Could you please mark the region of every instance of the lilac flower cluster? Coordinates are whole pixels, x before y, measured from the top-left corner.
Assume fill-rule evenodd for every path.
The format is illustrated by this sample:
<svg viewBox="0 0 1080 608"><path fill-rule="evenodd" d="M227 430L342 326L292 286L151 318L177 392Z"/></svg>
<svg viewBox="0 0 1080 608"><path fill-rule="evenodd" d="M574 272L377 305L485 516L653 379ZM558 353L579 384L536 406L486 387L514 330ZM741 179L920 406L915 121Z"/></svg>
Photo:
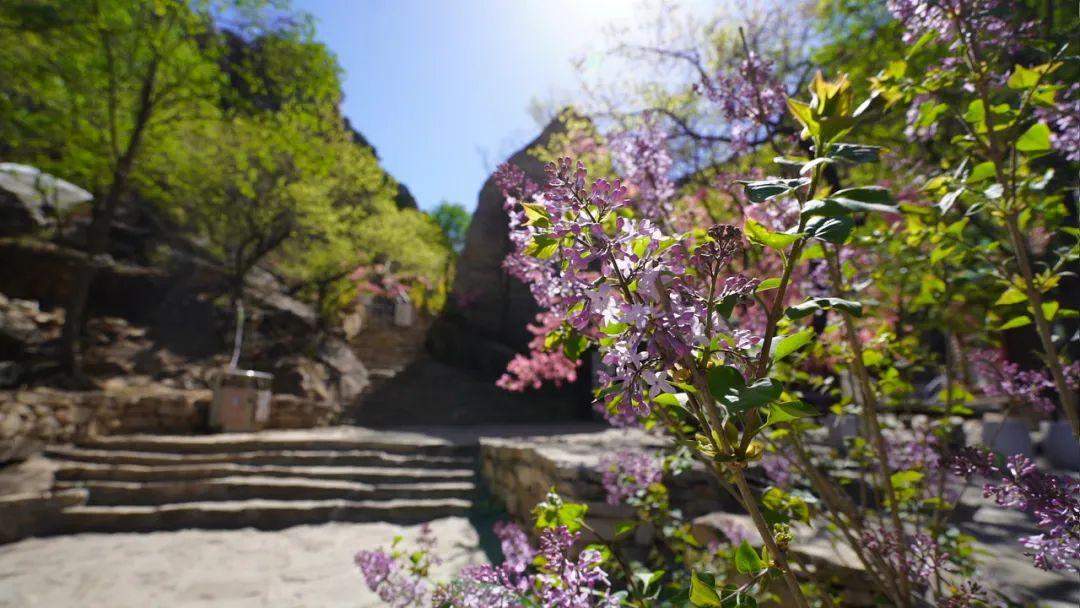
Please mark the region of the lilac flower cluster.
<svg viewBox="0 0 1080 608"><path fill-rule="evenodd" d="M708 99L718 105L729 125L730 145L735 152L742 152L749 148L755 135L760 134L764 126L774 123L785 112L787 94L785 88L775 75L773 63L752 51L736 67L724 69L700 84Z"/></svg>
<svg viewBox="0 0 1080 608"><path fill-rule="evenodd" d="M895 532L878 527L866 527L860 539L864 548L892 562L897 571L915 583L926 583L935 572L941 571L949 557L932 536L920 533L912 535L906 542L906 548L902 551Z"/></svg>
<svg viewBox="0 0 1080 608"><path fill-rule="evenodd" d="M650 120L642 128L619 133L610 138L609 147L615 166L626 179L637 187L637 208L642 217L663 226L673 214L673 201L676 191L675 186L669 177L673 165L673 161L668 151L666 133L654 122Z"/></svg>
<svg viewBox="0 0 1080 608"><path fill-rule="evenodd" d="M495 533L500 539L505 560L500 566L484 565L467 568L450 584L441 586L434 594L434 605L458 608L518 608L525 605L536 605L532 598L547 608L615 608L619 603L610 593L610 583L605 572L600 568L601 556L596 550L582 550L575 559L571 557L573 547L579 538L579 534L570 532L564 527L546 529L540 534L540 551L535 551L529 544L525 534L516 524L496 524ZM541 565L537 574L527 575L527 568L535 556L539 556Z"/></svg>
<svg viewBox="0 0 1080 608"><path fill-rule="evenodd" d="M539 556L544 560L543 570L536 576L537 594L542 606L553 608L614 608L618 606L618 600L609 594L610 582L601 567L602 557L598 551L589 549L580 552L576 561L570 558L572 547L581 535L569 532L565 527L544 530L541 536Z"/></svg>
<svg viewBox="0 0 1080 608"><path fill-rule="evenodd" d="M611 594L610 581L601 567L602 557L597 551L587 549L574 555L573 548L581 535L567 531L566 527L549 528L541 532L538 551L532 547L525 532L516 524L500 522L494 528L505 558L502 564L467 567L450 583L433 586L427 579L430 566L439 562L431 553L435 540L428 527L421 528L417 551L360 551L355 558L367 585L390 608L416 608L422 606L458 608L517 608L539 605L549 608L617 608L619 600ZM528 573L537 556L535 573Z"/></svg>
<svg viewBox="0 0 1080 608"><path fill-rule="evenodd" d="M568 322L572 329L584 335L604 335L599 352L607 369L600 372L601 382L613 389L604 392L604 410L615 424L625 424L649 412L651 400L663 392L674 392L670 372L676 365L692 368L695 354L712 347L715 338L730 346L724 350L737 359L759 341L747 332L735 333L716 309L725 298L737 299L753 293L758 280L728 273L728 264L743 245L739 228L716 225L706 234L667 236L650 220L630 218L622 211L630 205L627 188L619 181L596 180L588 187L585 167L566 158L547 166L548 183L529 200L516 199L508 189L507 196L513 251L505 267L529 285L537 302Z"/></svg>
<svg viewBox="0 0 1080 608"><path fill-rule="evenodd" d="M941 465L941 448L939 439L934 433L928 418L924 416L918 416L913 418L910 429L882 429L882 433L886 441L890 469L895 470L917 470L929 475L939 470Z"/></svg>
<svg viewBox="0 0 1080 608"><path fill-rule="evenodd" d="M392 554L381 550L365 550L357 553L354 561L360 569L368 587L377 593L381 600L391 608L411 608L425 604L431 588L421 577L405 568Z"/></svg>
<svg viewBox="0 0 1080 608"><path fill-rule="evenodd" d="M997 505L1031 513L1043 534L1022 538L1021 542L1030 550L1029 554L1037 567L1048 570L1065 570L1076 571L1080 563L1080 480L1065 476L1058 476L1041 472L1029 458L1019 454L1010 456L1003 465L998 465L994 455L986 451L968 449L951 459L950 467L955 474L968 478L977 474L990 480L983 487L984 496L993 498Z"/></svg>
<svg viewBox="0 0 1080 608"><path fill-rule="evenodd" d="M790 486L792 478L792 463L789 456L780 452L766 452L761 459L761 465L766 476L774 486L781 488L786 488Z"/></svg>
<svg viewBox="0 0 1080 608"><path fill-rule="evenodd" d="M972 32L979 32L987 40L1010 41L1028 28L1017 27L1005 18L1011 12L1003 9L999 0L888 0L887 7L894 17L905 25L904 42L913 45L925 32L935 32L938 40L944 43L949 43ZM957 23L965 24L964 31L960 31Z"/></svg>
<svg viewBox="0 0 1080 608"><path fill-rule="evenodd" d="M1045 122L1051 127L1051 141L1054 148L1063 155L1070 162L1080 162L1080 115L1080 83L1074 83L1061 93L1061 102L1051 107L1038 107L1035 111L1036 117Z"/></svg>
<svg viewBox="0 0 1080 608"><path fill-rule="evenodd" d="M1031 404L1036 410L1046 413L1052 413L1056 407L1052 398L1055 387L1053 380L1045 370L1023 370L1015 363L1008 361L1003 352L996 350L979 350L971 353L970 358L972 369L978 378L983 392L989 397L1004 397L1014 404Z"/></svg>
<svg viewBox="0 0 1080 608"><path fill-rule="evenodd" d="M651 485L662 482L663 470L661 463L655 456L645 453L621 450L601 459L603 470L602 484L605 490L608 504L617 505L629 502L643 494Z"/></svg>
<svg viewBox="0 0 1080 608"><path fill-rule="evenodd" d="M569 359L562 352L546 350L545 343L546 336L560 326L561 320L549 311L544 311L536 315L537 324L528 324L527 330L535 336L529 343L529 351L526 355L518 354L507 364L506 372L497 380L496 385L506 390L517 392L521 392L528 388L539 389L546 381L560 387L563 382L574 382L577 378L577 369L581 362Z"/></svg>
<svg viewBox="0 0 1080 608"><path fill-rule="evenodd" d="M719 529L725 536L730 544L735 547L739 546L744 540L753 543L759 542L756 536L746 526L736 519L730 518L721 520L719 524Z"/></svg>

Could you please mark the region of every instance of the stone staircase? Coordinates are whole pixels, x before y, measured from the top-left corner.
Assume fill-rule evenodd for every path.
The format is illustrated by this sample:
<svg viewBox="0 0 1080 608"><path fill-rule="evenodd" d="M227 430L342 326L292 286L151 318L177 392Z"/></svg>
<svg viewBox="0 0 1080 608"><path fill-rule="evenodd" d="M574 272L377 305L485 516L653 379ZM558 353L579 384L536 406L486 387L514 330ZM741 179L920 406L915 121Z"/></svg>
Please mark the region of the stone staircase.
<svg viewBox="0 0 1080 608"><path fill-rule="evenodd" d="M131 435L95 438L71 445L49 447L45 453L55 466L53 491L59 493L85 492L85 503L63 508L49 528L52 533L99 532L134 532L196 528L242 528L274 529L333 521L371 521L416 522L469 512L477 493L477 448L423 435L341 427L332 429L196 436Z"/></svg>

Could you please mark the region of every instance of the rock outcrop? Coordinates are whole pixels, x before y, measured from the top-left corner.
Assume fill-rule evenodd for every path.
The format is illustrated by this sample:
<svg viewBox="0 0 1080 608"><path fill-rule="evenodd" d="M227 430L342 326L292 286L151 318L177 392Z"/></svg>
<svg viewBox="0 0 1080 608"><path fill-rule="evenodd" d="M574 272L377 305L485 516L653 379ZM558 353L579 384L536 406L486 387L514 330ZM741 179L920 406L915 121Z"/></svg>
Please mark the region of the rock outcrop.
<svg viewBox="0 0 1080 608"><path fill-rule="evenodd" d="M433 323L425 343L432 358L417 360L391 381L373 391L365 400L356 418L359 423L375 425L419 424L464 424L575 420L591 418L588 362L584 363L577 383L559 388L549 386L537 391L510 393L493 385L515 354L525 352L532 336L526 328L539 310L526 285L506 274L501 264L511 249L502 195L491 176L482 187L457 266L454 287L443 312ZM540 135L507 160L538 182L544 179L543 163L527 152L566 129L557 119L548 125Z"/></svg>

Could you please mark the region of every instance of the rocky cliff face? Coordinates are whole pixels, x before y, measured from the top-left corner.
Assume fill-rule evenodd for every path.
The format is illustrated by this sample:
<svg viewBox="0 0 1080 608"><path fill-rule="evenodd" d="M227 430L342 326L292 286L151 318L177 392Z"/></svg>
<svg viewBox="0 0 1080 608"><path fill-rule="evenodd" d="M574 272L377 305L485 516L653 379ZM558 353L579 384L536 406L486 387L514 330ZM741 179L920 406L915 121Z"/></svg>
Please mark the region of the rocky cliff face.
<svg viewBox="0 0 1080 608"><path fill-rule="evenodd" d="M503 208L503 197L493 178L489 177L482 187L467 235L465 246L458 260L453 290L443 313L433 327L429 336L429 348L436 359L461 367L468 367L497 379L514 353L525 351L532 336L526 328L539 310L528 289L523 283L507 275L502 266L503 260L512 251L508 233L508 217ZM539 136L508 159L509 163L520 168L534 181L544 181L543 162L526 152L535 146L546 144L552 136L565 130L563 124L556 120L549 124Z"/></svg>
<svg viewBox="0 0 1080 608"><path fill-rule="evenodd" d="M577 384L518 393L506 392L493 384L516 353L525 352L532 335L525 329L539 310L526 285L506 275L501 263L511 249L503 197L491 176L482 187L463 250L457 264L455 283L446 307L430 328L426 346L432 358L419 360L366 397L355 419L362 424L386 425L409 424L481 424L588 419L592 416L588 366L584 363ZM546 142L566 128L558 121L552 121L536 139L507 159L536 181L544 180L543 163L526 151Z"/></svg>

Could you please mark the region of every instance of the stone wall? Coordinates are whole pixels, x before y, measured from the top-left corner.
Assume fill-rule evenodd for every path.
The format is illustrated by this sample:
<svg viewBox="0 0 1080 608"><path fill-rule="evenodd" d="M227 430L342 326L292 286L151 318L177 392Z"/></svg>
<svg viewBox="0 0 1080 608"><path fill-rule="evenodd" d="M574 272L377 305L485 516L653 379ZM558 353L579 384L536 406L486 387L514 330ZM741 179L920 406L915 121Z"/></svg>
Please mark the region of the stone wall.
<svg viewBox="0 0 1080 608"><path fill-rule="evenodd" d="M170 433L187 434L206 431L211 391L174 389L158 386L150 386L111 391L69 392L42 388L0 392L0 464L15 460L21 460L38 451L44 444L73 442L89 436L134 433ZM305 399L292 395L273 395L268 428L309 428L327 426L336 423L340 414L340 406Z"/></svg>
<svg viewBox="0 0 1080 608"><path fill-rule="evenodd" d="M512 438L485 438L481 440L481 464L484 481L495 500L518 522L531 521L531 511L552 487L567 501L589 504L589 522L600 534L607 535L613 531L614 524L632 517L633 510L625 506L613 507L605 502L605 492L602 485L602 456L621 450L656 451L667 444L664 440L636 430L609 429L602 431L546 437ZM732 499L722 492L704 470L694 468L674 478L665 479L672 496L672 502L680 507L688 518L716 511L736 511L737 507Z"/></svg>

